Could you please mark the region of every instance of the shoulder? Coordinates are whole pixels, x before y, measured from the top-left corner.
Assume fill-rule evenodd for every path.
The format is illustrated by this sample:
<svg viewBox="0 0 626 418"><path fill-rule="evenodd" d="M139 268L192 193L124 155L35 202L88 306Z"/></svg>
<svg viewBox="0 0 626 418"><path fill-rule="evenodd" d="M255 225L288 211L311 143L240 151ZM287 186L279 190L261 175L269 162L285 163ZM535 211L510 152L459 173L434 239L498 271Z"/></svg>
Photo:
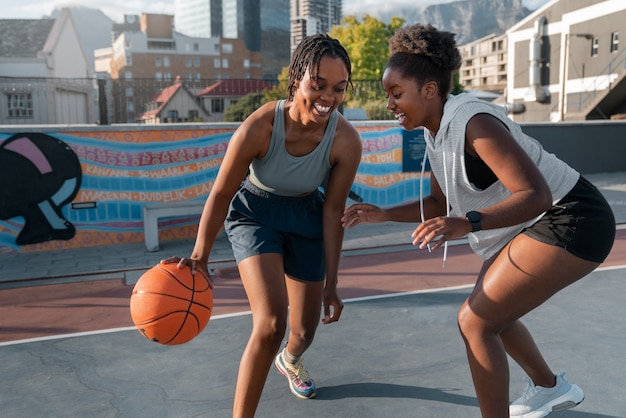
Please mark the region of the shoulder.
<svg viewBox="0 0 626 418"><path fill-rule="evenodd" d="M333 147L333 151L338 150L338 158L356 156L360 159L362 148L362 141L359 133L356 129L343 115L339 114L338 117L337 126L334 139Z"/></svg>

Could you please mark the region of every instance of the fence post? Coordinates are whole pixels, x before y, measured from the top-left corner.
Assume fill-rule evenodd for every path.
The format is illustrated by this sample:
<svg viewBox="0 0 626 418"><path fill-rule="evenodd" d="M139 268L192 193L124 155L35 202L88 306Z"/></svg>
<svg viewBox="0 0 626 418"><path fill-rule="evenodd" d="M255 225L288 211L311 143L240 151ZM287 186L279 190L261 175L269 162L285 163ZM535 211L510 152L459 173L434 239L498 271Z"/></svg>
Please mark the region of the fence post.
<svg viewBox="0 0 626 418"><path fill-rule="evenodd" d="M98 84L98 91L99 113L99 125L109 125L108 119L107 104L107 99L105 87L106 85L106 79L100 78L97 80Z"/></svg>

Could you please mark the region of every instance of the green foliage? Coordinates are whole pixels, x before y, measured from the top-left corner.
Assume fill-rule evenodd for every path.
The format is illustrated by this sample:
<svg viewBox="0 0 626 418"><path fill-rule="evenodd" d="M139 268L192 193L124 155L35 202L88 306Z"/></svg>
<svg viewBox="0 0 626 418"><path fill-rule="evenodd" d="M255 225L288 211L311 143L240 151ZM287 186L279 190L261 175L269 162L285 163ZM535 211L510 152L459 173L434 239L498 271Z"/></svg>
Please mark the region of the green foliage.
<svg viewBox="0 0 626 418"><path fill-rule="evenodd" d="M242 122L253 112L263 104L264 93L251 93L241 98L236 102L230 105L224 112L224 120L228 122Z"/></svg>
<svg viewBox="0 0 626 418"><path fill-rule="evenodd" d="M288 67L283 67L282 71L278 76L278 83L271 89L264 92L263 103L275 100L286 99L288 96L287 88L288 90Z"/></svg>
<svg viewBox="0 0 626 418"><path fill-rule="evenodd" d="M460 82L460 75L458 71L453 74L453 86L451 94L456 95L464 91L463 85Z"/></svg>
<svg viewBox="0 0 626 418"><path fill-rule="evenodd" d="M393 120L395 115L386 108L386 102L383 98L378 100L371 100L363 104L362 107L367 115L369 120Z"/></svg>
<svg viewBox="0 0 626 418"><path fill-rule="evenodd" d="M389 54L388 40L394 34L395 30L401 27L404 23L404 19L399 17L393 17L388 25L372 16L366 14L360 22L355 15L347 16L342 20L341 24L332 28L329 35L339 40L346 49L350 57L352 65L352 78L355 82L355 92L349 92L346 101L352 107L362 107L361 105L371 100L379 100L384 97L380 83ZM366 83L362 83L365 79Z"/></svg>

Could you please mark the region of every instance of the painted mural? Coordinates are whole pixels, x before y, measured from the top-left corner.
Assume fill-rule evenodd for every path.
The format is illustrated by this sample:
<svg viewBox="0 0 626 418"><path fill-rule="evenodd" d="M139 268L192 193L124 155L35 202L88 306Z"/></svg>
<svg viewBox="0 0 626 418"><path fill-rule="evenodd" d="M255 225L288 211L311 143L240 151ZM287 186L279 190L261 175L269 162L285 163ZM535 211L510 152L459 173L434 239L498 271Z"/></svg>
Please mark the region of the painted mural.
<svg viewBox="0 0 626 418"><path fill-rule="evenodd" d="M15 239L15 244L21 246L55 240L68 240L74 237L76 230L73 224L64 217L62 208L73 200L80 189L82 172L78 157L67 144L49 135L38 133L22 133L10 137L0 145L0 219L5 220L20 216L24 221Z"/></svg>
<svg viewBox="0 0 626 418"><path fill-rule="evenodd" d="M98 126L92 130L80 132L49 132L38 134L18 133L0 135L0 253L42 251L144 241L143 226L143 206L148 203L207 199L234 128L213 129L181 129L103 130ZM420 172L402 172L402 147L404 131L397 127L357 126L363 139L363 156L352 190L365 201L384 206L415 199L419 196ZM159 225L159 240L194 238L197 231L198 216L166 218ZM425 194L429 183L424 181Z"/></svg>

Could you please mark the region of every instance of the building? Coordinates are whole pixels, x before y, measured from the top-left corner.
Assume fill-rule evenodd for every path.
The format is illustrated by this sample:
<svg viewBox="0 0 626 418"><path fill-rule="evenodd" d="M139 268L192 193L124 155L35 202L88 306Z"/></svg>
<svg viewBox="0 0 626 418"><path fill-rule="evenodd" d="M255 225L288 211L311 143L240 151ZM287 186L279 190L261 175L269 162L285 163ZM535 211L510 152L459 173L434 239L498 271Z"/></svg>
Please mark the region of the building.
<svg viewBox="0 0 626 418"><path fill-rule="evenodd" d="M223 36L222 29L222 0L174 0L175 12L175 23L177 31L187 36L191 37L204 38L219 37Z"/></svg>
<svg viewBox="0 0 626 418"><path fill-rule="evenodd" d="M502 94L506 88L507 82L507 41L505 35L496 36L494 33L485 37L464 45L458 46L463 60L459 75L459 81L465 90L479 90Z"/></svg>
<svg viewBox="0 0 626 418"><path fill-rule="evenodd" d="M247 50L242 39L218 38L196 38L183 35L174 30L172 15L142 14L140 18L140 30L122 31L115 40L108 54L106 50L95 50L95 56L109 61L109 73L113 85L111 101L114 110L109 122L118 123L136 122L138 115L142 114L148 102L159 92L178 78L184 81L190 89L199 90L221 79L260 79L262 75L261 63L262 53ZM107 68L107 64L97 60L96 64L100 69Z"/></svg>
<svg viewBox="0 0 626 418"><path fill-rule="evenodd" d="M342 17L342 0L290 0L290 31L291 35L290 48L292 53L304 37L318 33L328 33L333 25L339 25Z"/></svg>
<svg viewBox="0 0 626 418"><path fill-rule="evenodd" d="M262 52L262 78L276 80L282 69L289 65L290 55L289 45L290 32L289 0L175 0L175 16L176 30L185 35L195 37L223 37L233 39L242 39L247 49L253 52Z"/></svg>
<svg viewBox="0 0 626 418"><path fill-rule="evenodd" d="M83 51L71 14L68 9L62 9L56 19L44 19L30 20L12 19L0 20L0 93L3 97L0 101L0 124L86 124L95 122L95 105L93 75Z"/></svg>
<svg viewBox="0 0 626 418"><path fill-rule="evenodd" d="M197 96L201 101L204 107L210 111L209 121L216 122L224 121L224 114L225 110L244 96L253 93L261 93L274 87L274 82L267 80L241 80L230 79L226 80L221 80L206 88L197 93Z"/></svg>
<svg viewBox="0 0 626 418"><path fill-rule="evenodd" d="M528 122L566 121L617 118L626 113L626 49L624 43L620 43L620 34L626 34L626 3L622 0L552 0L506 31L508 46L506 105L519 110L511 116L517 121Z"/></svg>
<svg viewBox="0 0 626 418"><path fill-rule="evenodd" d="M181 80L176 80L175 83L165 88L160 92L150 101L146 104L146 111L137 118L141 123L150 124L193 122L205 122L209 120L209 114L203 106L200 100L185 86Z"/></svg>

